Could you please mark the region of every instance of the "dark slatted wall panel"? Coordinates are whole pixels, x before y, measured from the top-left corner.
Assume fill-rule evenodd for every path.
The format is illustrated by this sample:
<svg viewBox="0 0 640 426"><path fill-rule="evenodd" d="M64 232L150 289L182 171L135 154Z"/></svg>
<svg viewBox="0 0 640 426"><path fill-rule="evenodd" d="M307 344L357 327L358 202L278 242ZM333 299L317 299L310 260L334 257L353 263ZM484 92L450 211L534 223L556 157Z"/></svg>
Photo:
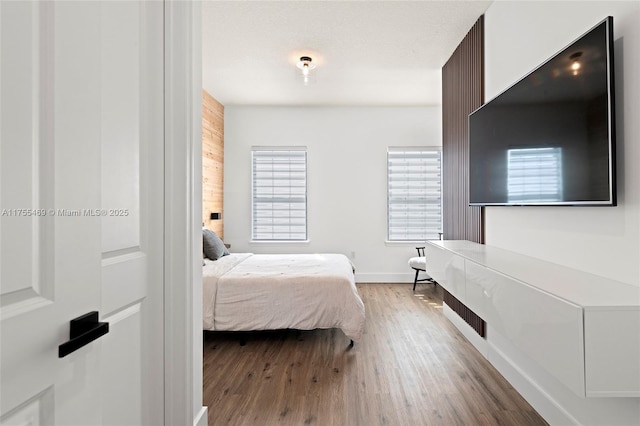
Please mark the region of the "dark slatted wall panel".
<svg viewBox="0 0 640 426"><path fill-rule="evenodd" d="M486 331L486 325L485 321L472 311L465 305L447 291L443 289L443 301L468 324L482 337L485 337Z"/></svg>
<svg viewBox="0 0 640 426"><path fill-rule="evenodd" d="M468 168L469 138L468 125L468 114L484 103L484 18L482 15L457 48L442 70L443 102L443 223L444 239L452 240L457 239L468 240L484 244L483 207L469 207Z"/></svg>

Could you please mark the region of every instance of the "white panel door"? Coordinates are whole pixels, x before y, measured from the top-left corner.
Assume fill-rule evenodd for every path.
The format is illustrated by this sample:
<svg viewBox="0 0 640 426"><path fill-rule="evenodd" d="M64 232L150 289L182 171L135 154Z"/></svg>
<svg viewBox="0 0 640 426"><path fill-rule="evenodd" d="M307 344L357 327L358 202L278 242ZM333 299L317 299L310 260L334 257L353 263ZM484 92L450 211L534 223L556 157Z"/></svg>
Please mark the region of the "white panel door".
<svg viewBox="0 0 640 426"><path fill-rule="evenodd" d="M1 1L0 6L0 238L0 374L0 423L4 425L126 425L163 423L162 297L163 153L163 2L121 1ZM92 311L99 311L99 321L108 323L110 332L60 358L58 346L70 340L70 320Z"/></svg>

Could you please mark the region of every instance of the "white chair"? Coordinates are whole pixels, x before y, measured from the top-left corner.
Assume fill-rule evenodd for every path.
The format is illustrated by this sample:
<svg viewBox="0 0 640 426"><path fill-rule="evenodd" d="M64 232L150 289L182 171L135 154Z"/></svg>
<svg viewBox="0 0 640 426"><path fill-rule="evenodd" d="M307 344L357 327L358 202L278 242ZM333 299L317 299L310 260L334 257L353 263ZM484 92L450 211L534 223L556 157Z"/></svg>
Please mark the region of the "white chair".
<svg viewBox="0 0 640 426"><path fill-rule="evenodd" d="M416 247L417 252L419 256L410 258L408 262L409 266L415 270L415 275L413 287L414 292L416 287L417 282L429 282L435 285L438 284L430 277L419 279L418 280L418 276L421 271L426 273L426 258L424 252L425 247Z"/></svg>

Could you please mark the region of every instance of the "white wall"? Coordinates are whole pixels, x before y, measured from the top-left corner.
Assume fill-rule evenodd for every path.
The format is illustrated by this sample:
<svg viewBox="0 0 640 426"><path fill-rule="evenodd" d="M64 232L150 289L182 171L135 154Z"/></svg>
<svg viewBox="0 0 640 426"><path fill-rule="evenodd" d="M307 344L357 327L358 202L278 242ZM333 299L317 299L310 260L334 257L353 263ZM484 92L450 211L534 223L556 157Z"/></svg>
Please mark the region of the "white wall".
<svg viewBox="0 0 640 426"><path fill-rule="evenodd" d="M485 14L485 78L487 100L493 97L609 15L614 17L617 132L618 207L486 207L486 243L635 285L640 285L640 167L640 79L640 2L543 2L495 1ZM504 363L491 362L551 424L618 425L638 424L640 417L640 398L580 398L552 378L542 368L521 355L511 354L511 359L528 367L517 372Z"/></svg>
<svg viewBox="0 0 640 426"><path fill-rule="evenodd" d="M334 252L346 254L356 266L356 281L361 282L412 282L413 274L407 263L408 258L416 253L414 243L386 244L386 154L388 146L441 146L441 107L265 107L225 106L224 228L225 242L230 243L232 252L273 253L305 253ZM251 243L251 146L297 146L307 146L308 158L308 243Z"/></svg>
<svg viewBox="0 0 640 426"><path fill-rule="evenodd" d="M640 166L640 14L640 2L545 2L495 1L485 14L485 79L487 100L495 96L608 16L614 16L616 107L617 125L618 207L486 207L486 243L624 282L640 286Z"/></svg>

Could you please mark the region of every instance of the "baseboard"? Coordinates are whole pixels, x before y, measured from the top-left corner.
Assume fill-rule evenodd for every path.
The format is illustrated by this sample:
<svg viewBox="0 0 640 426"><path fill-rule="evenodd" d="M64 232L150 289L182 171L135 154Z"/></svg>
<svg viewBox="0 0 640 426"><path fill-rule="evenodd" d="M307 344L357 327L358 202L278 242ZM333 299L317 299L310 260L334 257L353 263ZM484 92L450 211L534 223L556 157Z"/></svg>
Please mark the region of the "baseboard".
<svg viewBox="0 0 640 426"><path fill-rule="evenodd" d="M356 282L361 283L413 283L415 274L414 272L404 273L358 273L356 270L355 277Z"/></svg>
<svg viewBox="0 0 640 426"><path fill-rule="evenodd" d="M203 406L197 415L194 419L193 426L207 426L208 424L208 410L206 406Z"/></svg>

